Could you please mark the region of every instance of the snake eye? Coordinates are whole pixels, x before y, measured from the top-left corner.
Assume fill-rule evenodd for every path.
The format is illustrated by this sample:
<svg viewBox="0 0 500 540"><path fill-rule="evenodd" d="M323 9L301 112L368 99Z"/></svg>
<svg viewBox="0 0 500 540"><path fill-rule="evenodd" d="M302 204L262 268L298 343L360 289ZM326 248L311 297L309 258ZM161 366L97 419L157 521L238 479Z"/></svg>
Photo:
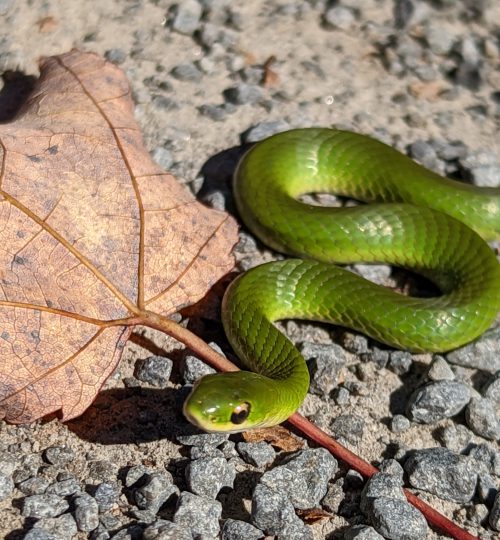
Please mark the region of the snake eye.
<svg viewBox="0 0 500 540"><path fill-rule="evenodd" d="M250 412L251 408L250 404L248 402L244 402L237 406L234 410L231 415L230 421L234 424L241 424L247 419Z"/></svg>

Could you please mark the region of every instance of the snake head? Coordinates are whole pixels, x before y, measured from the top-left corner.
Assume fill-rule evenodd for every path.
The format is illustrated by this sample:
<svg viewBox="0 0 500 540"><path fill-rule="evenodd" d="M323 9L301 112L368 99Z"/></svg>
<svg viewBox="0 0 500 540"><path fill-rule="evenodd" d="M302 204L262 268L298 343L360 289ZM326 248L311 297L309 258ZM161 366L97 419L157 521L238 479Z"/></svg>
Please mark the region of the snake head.
<svg viewBox="0 0 500 540"><path fill-rule="evenodd" d="M263 427L276 424L287 418L278 418L269 412L276 409L276 394L275 381L256 373L244 371L207 375L196 382L184 405L183 411L186 418L195 425L205 431L212 432L238 432L257 427Z"/></svg>

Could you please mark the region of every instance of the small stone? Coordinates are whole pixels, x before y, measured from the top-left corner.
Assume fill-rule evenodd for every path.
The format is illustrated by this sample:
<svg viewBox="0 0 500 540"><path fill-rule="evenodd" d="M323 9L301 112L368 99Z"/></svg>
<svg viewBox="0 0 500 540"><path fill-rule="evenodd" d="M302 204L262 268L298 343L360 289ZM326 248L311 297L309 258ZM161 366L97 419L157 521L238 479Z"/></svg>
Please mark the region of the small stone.
<svg viewBox="0 0 500 540"><path fill-rule="evenodd" d="M432 381L447 380L455 380L455 375L451 368L444 358L438 355L433 358L432 364L431 364L427 373L427 377Z"/></svg>
<svg viewBox="0 0 500 540"><path fill-rule="evenodd" d="M462 453L469 444L472 438L472 432L465 426L459 424L445 427L442 432L441 436L441 440L447 448L457 453Z"/></svg>
<svg viewBox="0 0 500 540"><path fill-rule="evenodd" d="M484 397L490 399L495 402L497 406L500 406L500 374L497 374L496 377L492 378L487 384L484 390Z"/></svg>
<svg viewBox="0 0 500 540"><path fill-rule="evenodd" d="M173 364L171 360L161 356L152 356L147 358L138 360L135 365L134 376L139 380L147 383L153 386L161 388L165 388L167 385L170 377Z"/></svg>
<svg viewBox="0 0 500 540"><path fill-rule="evenodd" d="M465 414L467 424L473 432L482 437L492 440L496 440L500 438L500 420L497 414L495 403L494 401L487 398L472 398L466 409Z"/></svg>
<svg viewBox="0 0 500 540"><path fill-rule="evenodd" d="M182 371L183 379L186 384L192 384L196 381L203 376L210 374L216 373L216 370L212 368L195 356L191 355L187 355L184 359L182 363ZM216 348L212 346L217 352L221 352L219 347Z"/></svg>
<svg viewBox="0 0 500 540"><path fill-rule="evenodd" d="M409 372L411 368L413 361L412 355L405 351L391 351L389 355L389 361L387 366L390 370L398 375L403 375Z"/></svg>
<svg viewBox="0 0 500 540"><path fill-rule="evenodd" d="M169 521L162 519L158 519L145 529L142 536L143 540L192 540L192 535L189 530Z"/></svg>
<svg viewBox="0 0 500 540"><path fill-rule="evenodd" d="M173 30L182 34L191 35L196 31L200 23L202 14L202 7L200 3L195 0L184 0L176 5L177 9L172 25Z"/></svg>
<svg viewBox="0 0 500 540"><path fill-rule="evenodd" d="M44 458L48 463L62 467L75 460L75 456L72 449L60 446L54 446L47 448L44 452Z"/></svg>
<svg viewBox="0 0 500 540"><path fill-rule="evenodd" d="M466 384L456 381L435 381L416 389L410 397L408 404L408 413L413 420L421 423L428 424L437 422L445 418L450 418L461 412L468 403L470 399L470 389Z"/></svg>
<svg viewBox="0 0 500 540"><path fill-rule="evenodd" d="M97 460L89 462L88 467L89 468L88 473L90 477L99 481L109 480L114 481L118 473L118 468L116 464L111 462L107 460Z"/></svg>
<svg viewBox="0 0 500 540"><path fill-rule="evenodd" d="M396 414L391 418L390 423L390 428L393 433L402 433L406 431L410 428L411 424L408 418L400 414Z"/></svg>
<svg viewBox="0 0 500 540"><path fill-rule="evenodd" d="M251 510L252 522L256 527L262 530L269 535L276 535L281 538L303 540L312 540L312 533L303 523L295 513L293 505L283 492L275 490L263 484L259 483L255 488L252 499L252 508Z"/></svg>
<svg viewBox="0 0 500 540"><path fill-rule="evenodd" d="M269 137L270 136L290 129L290 125L286 122L282 120L276 121L268 121L259 123L253 126L246 131L242 135L242 143L254 143Z"/></svg>
<svg viewBox="0 0 500 540"><path fill-rule="evenodd" d="M242 83L237 86L226 89L223 93L225 98L227 101L236 105L250 104L254 104L259 102L262 98L262 91L260 87L256 85Z"/></svg>
<svg viewBox="0 0 500 540"><path fill-rule="evenodd" d="M489 507L492 506L496 495L499 490L496 483L495 479L491 475L487 473L480 473L478 476L478 480L477 493L479 500L485 504Z"/></svg>
<svg viewBox="0 0 500 540"><path fill-rule="evenodd" d="M344 387L339 387L334 391L334 395L335 403L338 405L345 405L349 402L350 396L350 392Z"/></svg>
<svg viewBox="0 0 500 540"><path fill-rule="evenodd" d="M224 487L232 488L236 474L236 472L233 465L228 463L223 457L207 457L191 461L186 468L185 474L189 490L195 494L215 499L219 492Z"/></svg>
<svg viewBox="0 0 500 540"><path fill-rule="evenodd" d="M468 456L473 459L477 473L485 472L496 476L500 476L500 450L493 448L487 444L478 444L476 445L470 445L467 449Z"/></svg>
<svg viewBox="0 0 500 540"><path fill-rule="evenodd" d="M402 488L403 483L402 478L385 473L380 472L373 475L367 482L361 494L361 508L365 514L369 514L371 508L375 499L382 497L389 499L395 499L407 501Z"/></svg>
<svg viewBox="0 0 500 540"><path fill-rule="evenodd" d="M496 531L500 531L500 490L496 496L493 506L490 512L489 519L489 523L492 528Z"/></svg>
<svg viewBox="0 0 500 540"><path fill-rule="evenodd" d="M119 48L113 48L106 51L105 51L104 55L107 60L117 65L120 65L124 63L127 57L127 54L123 49Z"/></svg>
<svg viewBox="0 0 500 540"><path fill-rule="evenodd" d="M200 106L198 110L200 114L209 118L214 121L222 121L226 119L228 113L228 109L223 105L213 105L205 104Z"/></svg>
<svg viewBox="0 0 500 540"><path fill-rule="evenodd" d="M220 502L204 497L187 492L182 492L179 498L175 512L173 521L178 525L184 526L190 529L194 537L205 535L209 537L214 537L218 535L220 530L219 522L222 512L222 506Z"/></svg>
<svg viewBox="0 0 500 540"><path fill-rule="evenodd" d="M465 367L477 369L491 373L495 373L500 370L500 328L495 328L486 332L477 340L469 344L455 350L447 354L446 358L448 362Z"/></svg>
<svg viewBox="0 0 500 540"><path fill-rule="evenodd" d="M11 476L0 471L0 502L10 496L14 488L14 484L13 480Z"/></svg>
<svg viewBox="0 0 500 540"><path fill-rule="evenodd" d="M271 464L274 460L276 456L276 452L271 445L263 441L255 443L238 442L237 447L238 452L245 461L257 467L264 467Z"/></svg>
<svg viewBox="0 0 500 540"><path fill-rule="evenodd" d="M362 417L352 414L344 414L336 417L330 424L330 428L336 437L341 437L354 444L358 442L362 438L364 429L364 421Z"/></svg>
<svg viewBox="0 0 500 540"><path fill-rule="evenodd" d="M57 537L45 530L35 526L26 533L22 538L24 540L58 540Z"/></svg>
<svg viewBox="0 0 500 540"><path fill-rule="evenodd" d="M361 525L355 525L347 530L344 534L344 540L384 540L384 537L377 533L376 530L369 526Z"/></svg>
<svg viewBox="0 0 500 540"><path fill-rule="evenodd" d="M156 472L147 475L145 484L134 490L134 499L138 508L142 510L147 510L155 514L161 507L174 493L178 493L178 489L173 483L172 476L166 471L162 473Z"/></svg>
<svg viewBox="0 0 500 540"><path fill-rule="evenodd" d="M385 497L381 497L374 500L370 508L369 517L374 528L385 538L393 540L424 540L427 536L428 528L427 523L423 515L413 506L405 500L393 499Z"/></svg>
<svg viewBox="0 0 500 540"><path fill-rule="evenodd" d="M436 169L437 165L437 154L435 149L432 145L425 141L421 140L417 140L409 146L409 152L410 156L426 167L432 169Z"/></svg>
<svg viewBox="0 0 500 540"><path fill-rule="evenodd" d="M158 147L153 150L152 155L153 160L162 168L167 170L171 168L174 163L173 157L171 152L166 148L162 147ZM165 361L169 362L170 360L164 357L160 357Z"/></svg>
<svg viewBox="0 0 500 540"><path fill-rule="evenodd" d="M437 447L416 451L405 463L404 468L410 483L413 487L427 491L440 497L445 500L462 503L468 503L472 498L476 488L478 472L473 460L469 457L454 453L444 448Z"/></svg>
<svg viewBox="0 0 500 540"><path fill-rule="evenodd" d="M249 523L243 521L232 519L226 519L223 526L221 534L221 540L259 540L263 537L262 531L258 529Z"/></svg>
<svg viewBox="0 0 500 540"><path fill-rule="evenodd" d="M97 502L99 508L99 512L105 512L112 509L114 505L118 503L120 493L116 484L105 482L101 482L96 488L94 493L94 497Z"/></svg>
<svg viewBox="0 0 500 540"><path fill-rule="evenodd" d="M410 22L415 10L412 0L396 0L394 6L393 10L394 22L396 28L401 29L405 28L409 22Z"/></svg>
<svg viewBox="0 0 500 540"><path fill-rule="evenodd" d="M78 532L76 523L74 518L71 514L67 513L54 518L44 518L37 521L36 526L48 532L58 540L66 540L75 536Z"/></svg>
<svg viewBox="0 0 500 540"><path fill-rule="evenodd" d="M36 477L31 477L17 484L16 488L17 487L23 494L28 496L33 495L37 495L45 493L49 485L49 480L43 477L35 476ZM0 479L2 478L2 474L0 471ZM1 487L0 490L1 493Z"/></svg>
<svg viewBox="0 0 500 540"><path fill-rule="evenodd" d="M472 91L477 91L481 86L483 81L482 80L481 74L477 65L469 63L465 61L461 62L454 74L454 81L458 84Z"/></svg>
<svg viewBox="0 0 500 540"><path fill-rule="evenodd" d="M125 487L129 488L137 484L142 484L146 481L146 476L152 472L143 465L139 464L131 467L126 471L125 476L123 482Z"/></svg>
<svg viewBox="0 0 500 540"><path fill-rule="evenodd" d="M396 478L400 479L402 486L404 472L403 468L397 460L393 459L386 459L380 464L379 468L380 472L388 474Z"/></svg>
<svg viewBox="0 0 500 540"><path fill-rule="evenodd" d="M329 484L327 492L324 498L322 499L321 504L324 509L333 514L338 514L340 506L344 500L345 496L344 489L344 478L340 478L333 483Z"/></svg>
<svg viewBox="0 0 500 540"><path fill-rule="evenodd" d="M49 485L46 490L46 493L50 493L58 495L62 497L73 495L82 490L76 478L72 477L67 479L59 481Z"/></svg>
<svg viewBox="0 0 500 540"><path fill-rule="evenodd" d="M197 446L202 448L208 446L217 447L227 440L229 438L229 434L221 432L219 433L210 433L202 432L195 429L197 428L192 428L193 433L189 433L177 436L176 438L178 443L188 446Z"/></svg>
<svg viewBox="0 0 500 540"><path fill-rule="evenodd" d="M338 384L340 373L347 361L345 350L337 344L326 345L309 342L304 342L301 348L301 352L303 356L308 363L308 368L311 376L310 391L315 394L327 397L330 393Z"/></svg>
<svg viewBox="0 0 500 540"><path fill-rule="evenodd" d="M476 168L471 171L472 180L475 185L482 187L486 187L495 188L500 185L500 165L496 164Z"/></svg>
<svg viewBox="0 0 500 540"><path fill-rule="evenodd" d="M69 507L68 501L56 495L50 494L42 494L40 495L34 495L24 498L23 504L22 515L25 517L35 518L56 517L65 512Z"/></svg>
<svg viewBox="0 0 500 540"><path fill-rule="evenodd" d="M368 338L361 334L356 334L346 331L342 335L342 345L345 349L354 354L362 354L370 352L370 348L368 344Z"/></svg>
<svg viewBox="0 0 500 540"><path fill-rule="evenodd" d="M448 55L456 42L456 35L452 32L439 21L431 21L424 27L425 38L432 52L438 55Z"/></svg>
<svg viewBox="0 0 500 540"><path fill-rule="evenodd" d="M282 464L264 473L259 481L274 490L286 494L295 508L307 509L317 506L326 493L329 481L338 467L336 459L328 451L322 448L301 450L293 454Z"/></svg>
<svg viewBox="0 0 500 540"><path fill-rule="evenodd" d="M183 63L173 68L171 72L172 76L177 79L181 81L190 81L197 82L202 79L203 73L192 63Z"/></svg>
<svg viewBox="0 0 500 540"><path fill-rule="evenodd" d="M346 7L342 6L336 6L327 10L324 16L324 21L327 26L334 29L338 29L346 31L352 28L355 22L355 16L352 10Z"/></svg>
<svg viewBox="0 0 500 540"><path fill-rule="evenodd" d="M74 513L74 517L79 531L88 532L92 531L98 527L99 523L99 510L97 501L91 496L86 493L82 493L74 499L75 510Z"/></svg>

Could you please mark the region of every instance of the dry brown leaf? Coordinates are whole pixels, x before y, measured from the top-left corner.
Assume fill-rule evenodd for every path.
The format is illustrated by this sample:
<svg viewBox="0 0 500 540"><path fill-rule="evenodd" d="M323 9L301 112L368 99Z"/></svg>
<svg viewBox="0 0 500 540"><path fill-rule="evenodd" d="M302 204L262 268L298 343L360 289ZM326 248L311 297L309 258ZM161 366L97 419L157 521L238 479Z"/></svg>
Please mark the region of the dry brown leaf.
<svg viewBox="0 0 500 540"><path fill-rule="evenodd" d="M133 114L133 105L124 72L96 55L76 51L42 60L40 79L19 115L13 122L0 127L0 417L16 423L29 422L58 410L65 421L84 412L115 367L134 324L146 324L152 313L164 317L201 299L212 285L234 266L230 250L238 238L235 221L225 213L205 208L149 157Z"/></svg>
<svg viewBox="0 0 500 540"><path fill-rule="evenodd" d="M243 432L243 437L246 442L259 442L264 441L269 443L281 450L288 452L296 451L304 446L304 442L296 437L287 429L280 425L272 427L252 430Z"/></svg>
<svg viewBox="0 0 500 540"><path fill-rule="evenodd" d="M320 508L314 508L310 509L297 509L296 513L305 523L309 524L313 524L324 519L328 519L332 517L332 514L329 513Z"/></svg>

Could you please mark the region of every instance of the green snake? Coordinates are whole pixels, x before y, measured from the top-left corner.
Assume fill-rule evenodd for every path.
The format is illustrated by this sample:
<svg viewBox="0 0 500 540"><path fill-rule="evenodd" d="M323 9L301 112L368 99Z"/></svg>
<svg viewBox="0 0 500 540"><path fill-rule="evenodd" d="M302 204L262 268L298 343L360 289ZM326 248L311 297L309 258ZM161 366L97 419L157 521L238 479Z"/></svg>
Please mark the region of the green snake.
<svg viewBox="0 0 500 540"><path fill-rule="evenodd" d="M500 238L500 188L480 188L443 177L421 166L394 149L367 136L335 129L310 128L293 130L273 136L253 146L240 161L234 176L234 192L238 210L247 227L269 246L288 255L301 257L263 264L242 274L229 285L222 302L222 320L229 342L243 363L251 370L209 375L197 382L184 406L184 413L190 421L207 431L236 431L279 424L299 408L308 390L309 378L306 362L294 345L275 327L274 321L291 318L328 322L354 329L390 346L416 352L445 352L475 339L491 325L500 309L500 264L485 240ZM430 298L409 297L373 283L333 263L347 264L356 262L385 263L409 269L429 279L438 287L440 294ZM376 204L337 208L314 206L299 201L300 196L315 192L329 192Z"/></svg>

